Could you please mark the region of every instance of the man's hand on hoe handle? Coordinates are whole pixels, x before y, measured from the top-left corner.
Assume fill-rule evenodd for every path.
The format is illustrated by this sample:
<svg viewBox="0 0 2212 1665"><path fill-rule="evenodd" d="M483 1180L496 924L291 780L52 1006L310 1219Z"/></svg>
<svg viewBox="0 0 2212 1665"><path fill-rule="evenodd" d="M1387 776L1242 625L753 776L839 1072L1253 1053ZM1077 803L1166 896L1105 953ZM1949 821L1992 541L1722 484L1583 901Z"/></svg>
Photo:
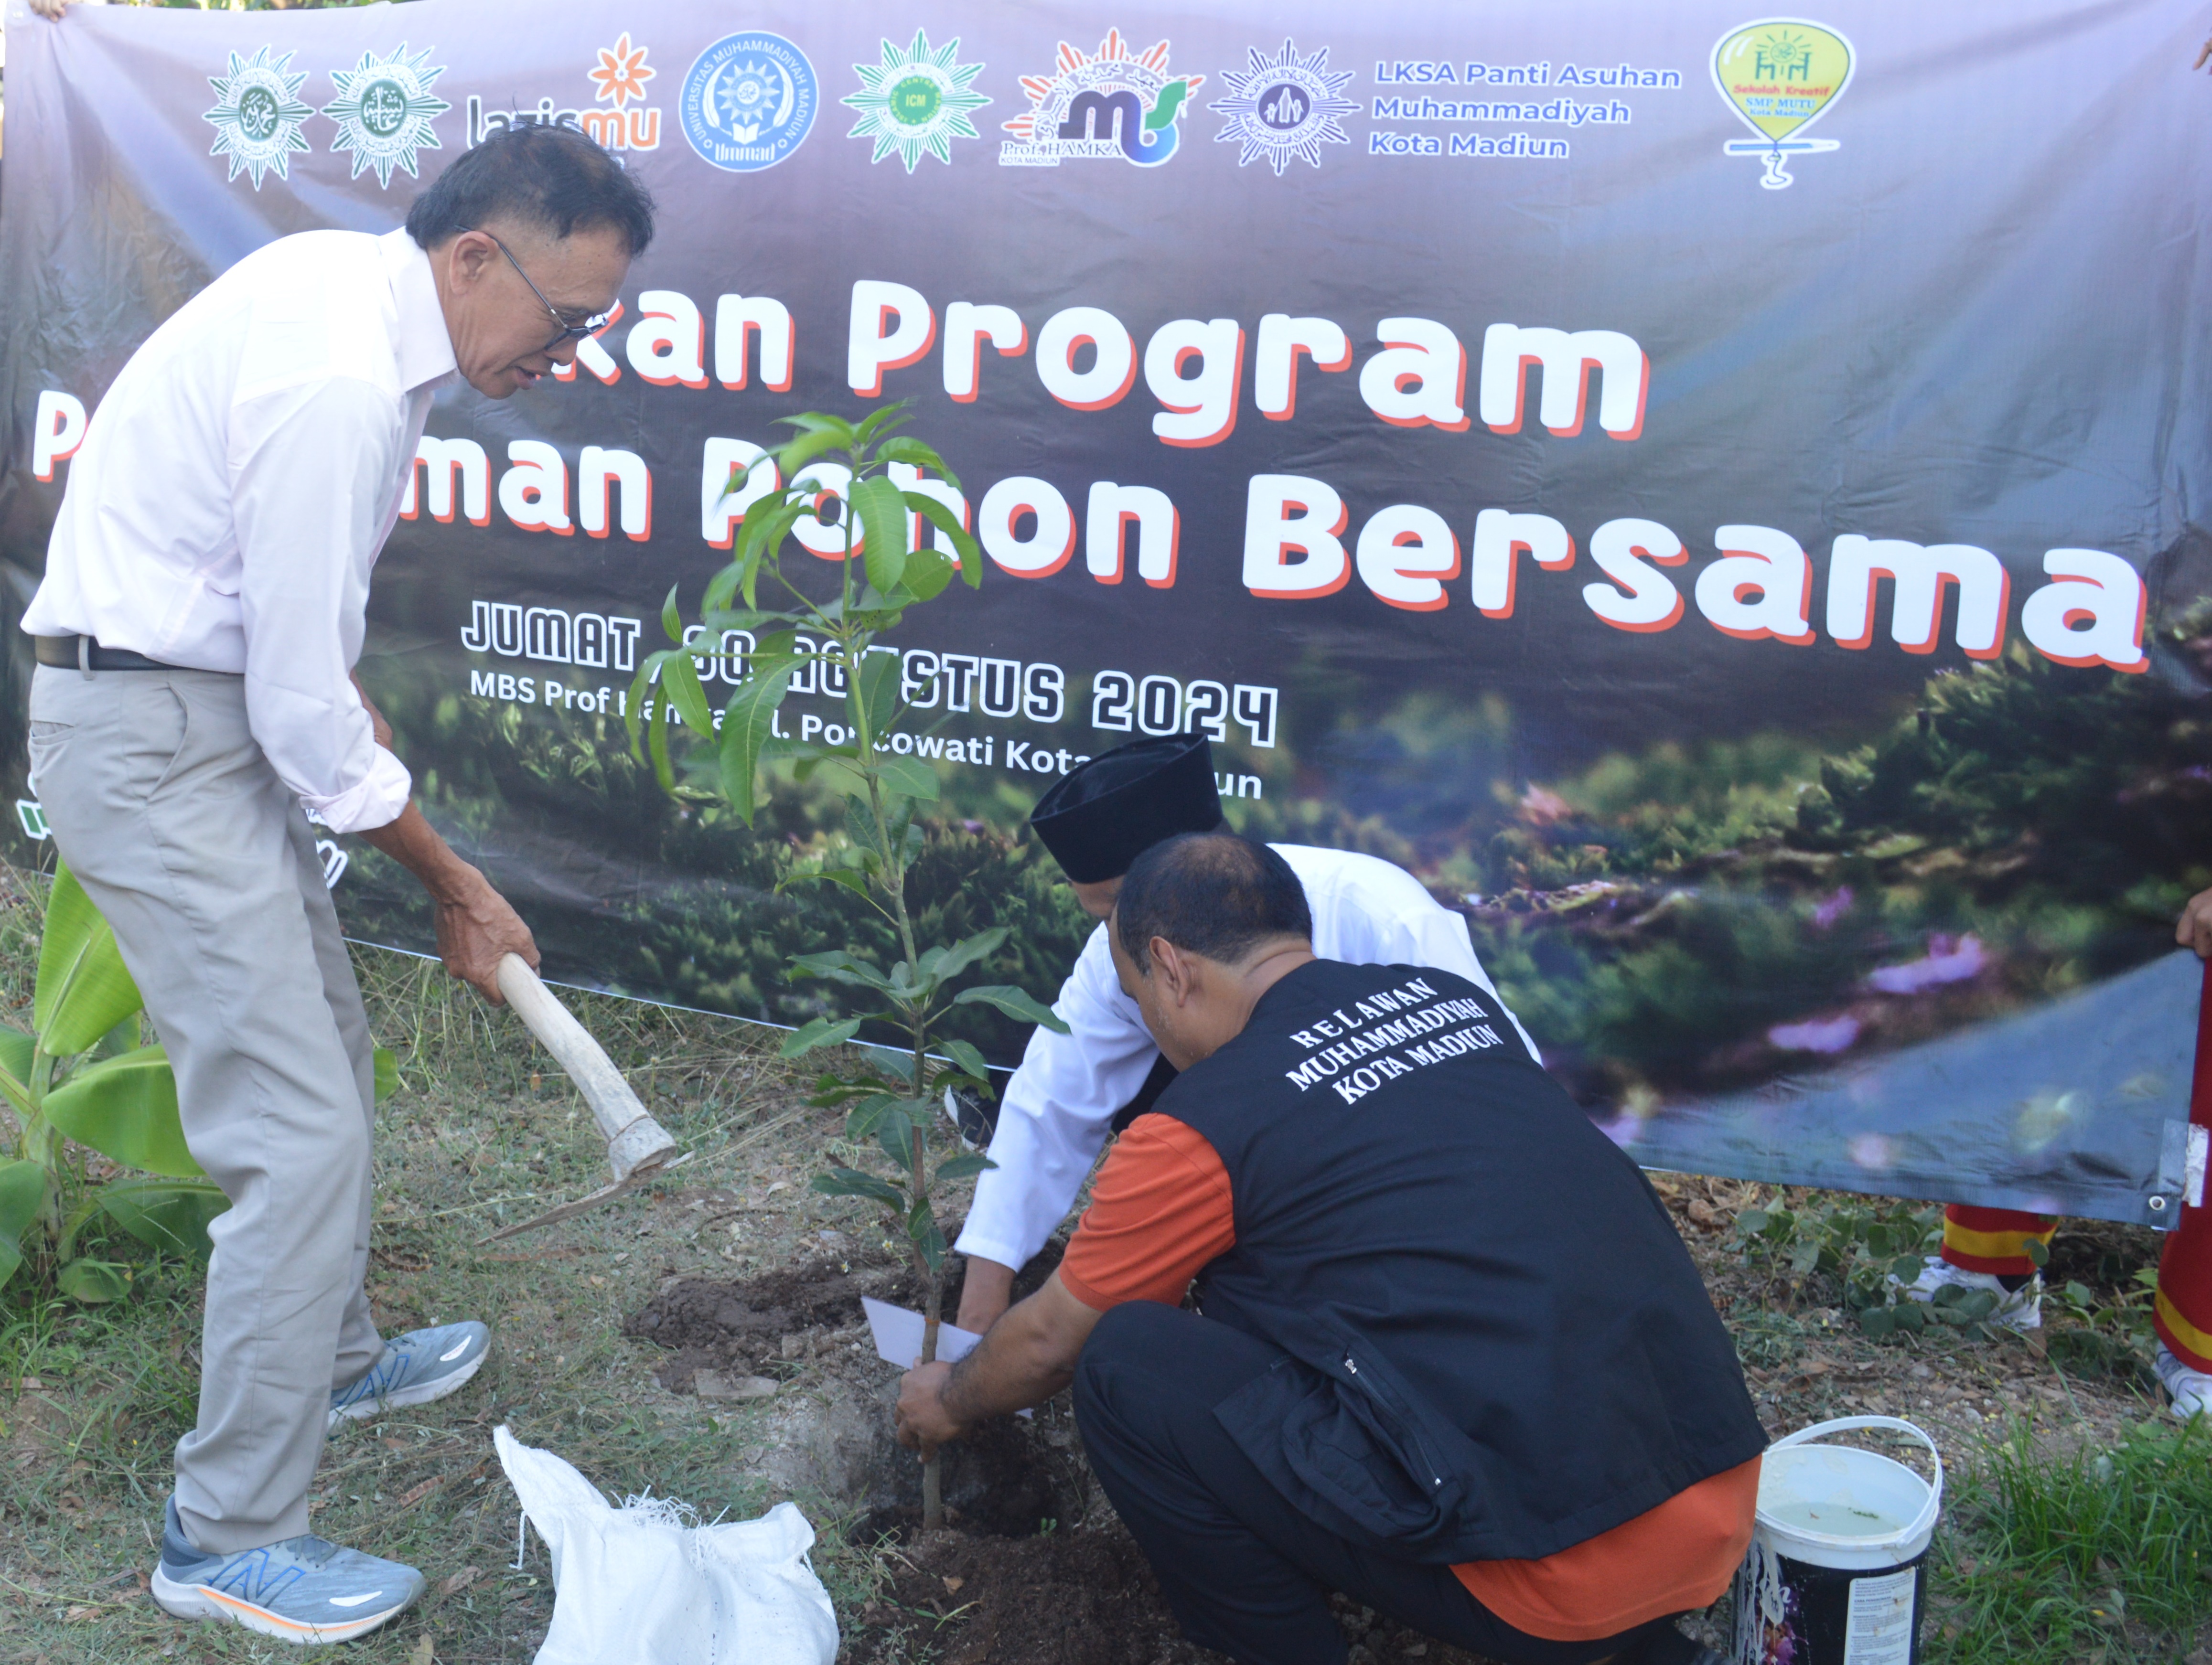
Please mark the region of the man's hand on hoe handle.
<svg viewBox="0 0 2212 1665"><path fill-rule="evenodd" d="M497 984L497 966L505 954L514 953L535 971L541 960L532 934L512 907L476 868L458 857L411 801L395 821L361 834L372 846L398 861L417 877L434 901L438 950L449 974L472 985L493 1006L506 1003ZM372 723L376 744L391 751L392 731L385 718L355 678L355 684Z"/></svg>

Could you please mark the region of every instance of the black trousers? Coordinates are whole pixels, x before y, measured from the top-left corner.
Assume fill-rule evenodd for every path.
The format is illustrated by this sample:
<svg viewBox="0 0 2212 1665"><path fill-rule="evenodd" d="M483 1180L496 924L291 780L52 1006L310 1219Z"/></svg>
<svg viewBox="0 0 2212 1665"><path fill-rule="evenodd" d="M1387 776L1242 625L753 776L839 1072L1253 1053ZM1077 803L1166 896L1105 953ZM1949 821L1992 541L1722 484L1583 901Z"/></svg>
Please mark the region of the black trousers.
<svg viewBox="0 0 2212 1665"><path fill-rule="evenodd" d="M1294 1511L1238 1448L1212 1414L1214 1407L1277 1361L1279 1350L1228 1326L1158 1304L1133 1302L1106 1312L1085 1346L1074 1381L1075 1411L1090 1462L1116 1510L1146 1552L1170 1606L1190 1639L1248 1665L1343 1665L1348 1648L1328 1604L1330 1591L1340 1591L1383 1615L1436 1638L1512 1665L1583 1665L1617 1654L1666 1653L1679 1634L1666 1618L1607 1640L1568 1643L1533 1637L1510 1626L1479 1604L1447 1566L1393 1559L1340 1537Z"/></svg>

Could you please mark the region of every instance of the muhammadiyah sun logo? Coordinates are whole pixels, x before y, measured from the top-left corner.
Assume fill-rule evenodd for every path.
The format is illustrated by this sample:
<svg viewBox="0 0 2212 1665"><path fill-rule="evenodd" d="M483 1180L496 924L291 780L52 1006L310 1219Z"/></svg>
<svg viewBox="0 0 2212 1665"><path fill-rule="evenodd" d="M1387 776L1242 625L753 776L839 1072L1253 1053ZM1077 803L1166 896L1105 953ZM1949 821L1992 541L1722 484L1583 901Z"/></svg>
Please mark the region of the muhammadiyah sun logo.
<svg viewBox="0 0 2212 1665"><path fill-rule="evenodd" d="M444 72L444 67L425 68L429 49L409 61L404 43L383 59L367 51L354 70L331 72L338 97L321 112L338 124L340 130L332 150L354 152L350 179L373 166L380 187L388 188L394 166L418 178L416 155L420 149L442 148L431 126L435 117L451 109L450 104L431 95L428 89Z"/></svg>
<svg viewBox="0 0 2212 1665"><path fill-rule="evenodd" d="M1723 98L1759 137L1724 144L1726 154L1763 155L1767 168L1759 183L1769 190L1786 188L1795 182L1784 166L1785 155L1838 149L1839 141L1802 138L1802 131L1826 111L1850 84L1856 57L1847 39L1825 25L1796 18L1771 18L1740 27L1723 37L1715 49L1712 68L1716 85Z"/></svg>
<svg viewBox="0 0 2212 1665"><path fill-rule="evenodd" d="M881 64L854 64L862 89L840 100L861 113L848 136L873 139L872 164L896 152L911 174L925 150L949 165L951 137L981 137L969 114L993 100L971 88L984 64L957 64L958 37L933 51L925 30L918 30L912 44L902 51L886 38L881 41Z"/></svg>
<svg viewBox="0 0 2212 1665"><path fill-rule="evenodd" d="M203 118L218 129L210 154L230 157L227 183L248 171L254 189L260 189L265 172L273 168L281 179L289 179L289 155L312 148L301 132L303 122L314 112L296 96L307 75L285 73L294 54L270 59L271 48L264 44L249 58L230 52L228 75L209 78L218 101Z"/></svg>

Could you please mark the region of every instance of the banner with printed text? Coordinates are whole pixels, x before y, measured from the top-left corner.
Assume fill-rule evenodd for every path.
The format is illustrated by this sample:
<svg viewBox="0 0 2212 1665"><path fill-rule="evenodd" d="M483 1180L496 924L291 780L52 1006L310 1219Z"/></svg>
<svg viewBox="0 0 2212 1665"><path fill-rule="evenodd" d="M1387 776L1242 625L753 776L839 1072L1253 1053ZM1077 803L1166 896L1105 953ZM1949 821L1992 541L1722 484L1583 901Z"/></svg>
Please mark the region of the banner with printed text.
<svg viewBox="0 0 2212 1665"><path fill-rule="evenodd" d="M1466 921L1481 960L1578 1100L1646 1165L2171 1224L2191 1184L2186 1105L2199 972L2172 922L2212 869L2212 428L2201 303L2211 78L2191 71L2203 18L2177 0L1759 14L1714 1L1372 7L769 1L745 9L445 0L304 14L79 8L53 24L6 0L8 99L0 185L0 554L18 618L88 421L131 351L196 290L269 239L321 227L384 233L461 149L519 122L574 125L632 167L660 202L659 233L571 372L498 403L458 384L441 393L374 588L363 674L433 819L522 909L560 979L786 1025L835 1009L836 991L783 976L792 953L891 945L864 899L829 885L787 887L842 826L834 792L783 776L750 830L700 780L665 795L624 741L626 693L672 588L690 616L769 475L725 490L795 412L863 413L902 399L960 482L920 477L981 539L986 576L902 627L902 685L945 788L915 885L931 935L1011 926L994 979L1054 988L1089 929L1023 818L1074 762L1137 736L1205 730L1231 822L1255 836L1364 850L1407 867ZM404 875L352 839L325 852L349 929L364 941L428 949L428 909ZM782 711L791 738L842 742L843 691L820 669ZM23 836L43 831L20 755L27 646L15 637L5 738ZM965 1007L994 1063L1019 1057L1019 1026ZM733 631L712 686L726 699L754 643ZM839 529L805 522L806 547L833 555Z"/></svg>

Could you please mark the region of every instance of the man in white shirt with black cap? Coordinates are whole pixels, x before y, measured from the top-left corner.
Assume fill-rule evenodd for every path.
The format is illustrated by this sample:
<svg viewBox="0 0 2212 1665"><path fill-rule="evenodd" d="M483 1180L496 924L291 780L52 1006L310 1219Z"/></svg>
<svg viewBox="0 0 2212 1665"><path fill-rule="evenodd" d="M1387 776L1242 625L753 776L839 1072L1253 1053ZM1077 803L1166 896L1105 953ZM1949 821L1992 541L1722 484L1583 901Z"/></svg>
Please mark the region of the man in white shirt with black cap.
<svg viewBox="0 0 2212 1665"><path fill-rule="evenodd" d="M500 134L458 157L389 235L322 230L283 238L243 258L169 318L122 368L88 427L52 535L46 577L23 621L38 649L29 710L31 770L59 851L111 925L174 1070L187 1146L232 1203L211 1226L198 1424L180 1442L153 1596L172 1614L228 1621L294 1643L339 1643L383 1624L421 1594L418 1571L310 1535L307 1492L329 1427L453 1392L483 1363L486 1327L468 1322L381 1339L362 1286L370 1224L373 1044L305 810L406 864L431 894L444 962L496 1004L495 966L508 951L538 962L530 931L480 873L453 853L410 801L411 779L355 681L371 570L396 518L434 392L458 379L502 400L571 360L652 235L652 198L616 160L580 133L548 125Z"/></svg>
<svg viewBox="0 0 2212 1665"><path fill-rule="evenodd" d="M1016 1271L1040 1250L1066 1217L1108 1137L1151 1106L1175 1075L1147 1032L1135 1003L1121 990L1103 923L1086 943L1054 1006L1069 1032L1036 1029L1006 1091L988 1147L995 1167L979 1176L973 1203L955 1250L967 1257L957 1325L981 1334L1007 1309ZM1036 803L1030 824L1066 874L1084 911L1102 923L1110 916L1122 877L1140 852L1181 833L1211 832L1224 823L1207 738L1198 735L1134 742L1073 768ZM1439 905L1409 873L1371 856L1312 846L1274 845L1305 890L1317 955L1355 965L1408 964L1438 968L1468 980L1496 1001L1533 1058L1541 1057L1479 965L1462 917ZM971 1108L962 1131L974 1138L982 1133Z"/></svg>

